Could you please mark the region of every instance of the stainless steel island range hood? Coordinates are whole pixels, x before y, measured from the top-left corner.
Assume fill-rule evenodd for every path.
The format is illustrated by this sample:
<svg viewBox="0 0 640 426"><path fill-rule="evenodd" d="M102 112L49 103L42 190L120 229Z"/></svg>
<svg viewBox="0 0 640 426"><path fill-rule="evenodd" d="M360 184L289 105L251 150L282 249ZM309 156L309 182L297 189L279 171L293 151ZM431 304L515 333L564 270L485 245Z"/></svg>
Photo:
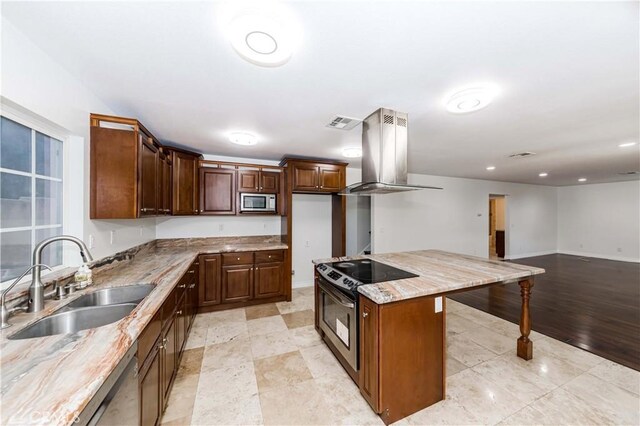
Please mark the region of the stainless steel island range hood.
<svg viewBox="0 0 640 426"><path fill-rule="evenodd" d="M407 185L408 114L386 109L380 108L363 120L362 141L362 182L347 186L340 194L345 195L359 195L382 194L427 189L443 189L437 187L413 185Z"/></svg>

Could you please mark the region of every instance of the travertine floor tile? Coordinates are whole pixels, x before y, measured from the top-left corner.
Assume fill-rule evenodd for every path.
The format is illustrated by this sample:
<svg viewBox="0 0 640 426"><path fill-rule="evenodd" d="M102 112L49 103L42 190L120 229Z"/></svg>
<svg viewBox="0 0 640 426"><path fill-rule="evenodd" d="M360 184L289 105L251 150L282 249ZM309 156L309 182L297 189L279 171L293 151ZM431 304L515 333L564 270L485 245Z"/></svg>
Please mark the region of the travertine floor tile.
<svg viewBox="0 0 640 426"><path fill-rule="evenodd" d="M283 314L282 317L288 328L290 329L312 325L313 325L315 319L313 310L306 310L304 311L299 311L286 314Z"/></svg>
<svg viewBox="0 0 640 426"><path fill-rule="evenodd" d="M192 414L200 376L196 374L183 375L177 374L169 399L167 407L162 419L163 424L172 422L175 424L182 419L190 419Z"/></svg>
<svg viewBox="0 0 640 426"><path fill-rule="evenodd" d="M311 309L312 311L314 308L314 300L313 296L302 296L295 299L295 296L291 302L277 302L276 305L278 309L281 314L285 314L298 311L302 311Z"/></svg>
<svg viewBox="0 0 640 426"><path fill-rule="evenodd" d="M453 375L468 368L466 365L457 360L453 357L451 355L447 355L446 362L446 375L449 376Z"/></svg>
<svg viewBox="0 0 640 426"><path fill-rule="evenodd" d="M206 345L210 345L227 342L233 340L248 337L247 322L232 322L214 326L213 326L208 329L206 340Z"/></svg>
<svg viewBox="0 0 640 426"><path fill-rule="evenodd" d="M409 416L406 418L407 424L414 425L476 425L481 424L481 420L463 406L456 401L451 399L446 399Z"/></svg>
<svg viewBox="0 0 640 426"><path fill-rule="evenodd" d="M236 366L211 370L200 374L194 408L194 414L200 406L216 406L231 405L251 397L257 395L258 391L253 362L247 362Z"/></svg>
<svg viewBox="0 0 640 426"><path fill-rule="evenodd" d="M187 342L184 349L192 349L201 347L205 346L206 341L206 337L208 328L205 326L196 327L196 324L194 323L191 328Z"/></svg>
<svg viewBox="0 0 640 426"><path fill-rule="evenodd" d="M283 319L280 315L275 316L271 316L247 321L247 326L250 336L255 336L272 333L279 332L286 332L287 327Z"/></svg>
<svg viewBox="0 0 640 426"><path fill-rule="evenodd" d="M267 317L277 315L281 315L275 303L270 303L268 304L252 306L245 308L246 319L250 320Z"/></svg>
<svg viewBox="0 0 640 426"><path fill-rule="evenodd" d="M192 417L191 424L195 426L203 426L220 425L229 426L236 425L240 426L259 425L263 423L260 401L258 395L252 395L245 398L239 399L232 403L219 406L202 404L195 409Z"/></svg>
<svg viewBox="0 0 640 426"><path fill-rule="evenodd" d="M296 345L300 348L308 347L317 345L323 343L313 324L309 326L300 327L288 330L289 335Z"/></svg>
<svg viewBox="0 0 640 426"><path fill-rule="evenodd" d="M640 424L640 406L638 397L634 394L605 381L588 373L585 373L563 386L563 389L570 393L584 402L584 404L590 407L613 423L620 424L636 425Z"/></svg>
<svg viewBox="0 0 640 426"><path fill-rule="evenodd" d="M517 344L516 339L512 339L482 326L476 326L474 330L464 334L466 335L469 339L498 355L510 351L515 351Z"/></svg>
<svg viewBox="0 0 640 426"><path fill-rule="evenodd" d="M604 361L588 371L590 374L637 395L640 395L640 372L634 370L608 360Z"/></svg>
<svg viewBox="0 0 640 426"><path fill-rule="evenodd" d="M251 343L249 337L242 337L227 342L206 346L204 353L201 368L202 372L205 372L221 368L232 367L242 363L252 362Z"/></svg>
<svg viewBox="0 0 640 426"><path fill-rule="evenodd" d="M295 351L266 358L258 359L254 361L254 366L256 374L259 392L263 392L275 388L283 386L290 386L313 378L306 364L299 351Z"/></svg>
<svg viewBox="0 0 640 426"><path fill-rule="evenodd" d="M199 374L201 367L204 351L204 347L198 347L200 348L185 349L179 367L178 372L178 376L184 375L195 374Z"/></svg>
<svg viewBox="0 0 640 426"><path fill-rule="evenodd" d="M194 326L203 327L214 327L233 322L241 322L246 321L245 311L243 307L242 308L234 309L208 313L198 314L194 323Z"/></svg>
<svg viewBox="0 0 640 426"><path fill-rule="evenodd" d="M583 373L583 370L564 360L551 355L541 350L536 350L534 343L534 354L533 359L526 361L520 358L514 353L506 353L501 357L532 373L537 375L543 379L557 386L561 386L571 380Z"/></svg>
<svg viewBox="0 0 640 426"><path fill-rule="evenodd" d="M497 355L493 352L476 343L469 338L468 333L458 335L454 335L447 338L447 348L448 354L455 358L467 366L471 367L480 363L496 357Z"/></svg>
<svg viewBox="0 0 640 426"><path fill-rule="evenodd" d="M462 316L455 313L447 312L446 315L446 330L448 335L459 334L472 330L478 326L467 318Z"/></svg>
<svg viewBox="0 0 640 426"><path fill-rule="evenodd" d="M320 345L299 349L308 366L314 378L316 378L335 375L345 377L347 374L330 350L324 345Z"/></svg>
<svg viewBox="0 0 640 426"><path fill-rule="evenodd" d="M298 348L291 336L286 332L279 332L255 336L251 336L251 346L252 354L254 359L259 359L297 350Z"/></svg>
<svg viewBox="0 0 640 426"><path fill-rule="evenodd" d="M564 360L579 368L584 371L588 370L594 367L604 361L605 359L581 349L572 346L554 339L546 338L534 343L534 358L537 351L542 351Z"/></svg>

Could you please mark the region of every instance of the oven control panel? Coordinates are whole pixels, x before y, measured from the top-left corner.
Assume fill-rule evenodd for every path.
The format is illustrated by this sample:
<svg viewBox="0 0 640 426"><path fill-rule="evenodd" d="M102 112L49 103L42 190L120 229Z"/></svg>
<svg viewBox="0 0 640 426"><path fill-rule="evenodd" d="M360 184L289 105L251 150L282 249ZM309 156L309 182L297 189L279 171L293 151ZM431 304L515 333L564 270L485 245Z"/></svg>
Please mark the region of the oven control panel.
<svg viewBox="0 0 640 426"><path fill-rule="evenodd" d="M316 267L317 272L325 279L332 284L349 291L355 292L358 285L362 284L362 283L348 276L325 264L317 264Z"/></svg>

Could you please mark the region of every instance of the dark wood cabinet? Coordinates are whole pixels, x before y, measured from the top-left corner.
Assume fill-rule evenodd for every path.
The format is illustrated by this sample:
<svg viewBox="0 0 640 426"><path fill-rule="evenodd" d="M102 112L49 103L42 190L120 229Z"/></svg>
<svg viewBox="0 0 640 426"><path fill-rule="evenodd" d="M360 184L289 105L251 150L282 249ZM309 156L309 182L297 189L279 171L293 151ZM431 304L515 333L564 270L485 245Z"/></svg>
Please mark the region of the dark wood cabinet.
<svg viewBox="0 0 640 426"><path fill-rule="evenodd" d="M280 189L281 172L275 172L261 171L260 176L260 184L261 192L265 193L269 193L278 194Z"/></svg>
<svg viewBox="0 0 640 426"><path fill-rule="evenodd" d="M346 163L332 162L328 162L300 159L285 159L281 164L291 168L289 175L292 179L291 188L292 192L313 193L335 193L341 191L346 185Z"/></svg>
<svg viewBox="0 0 640 426"><path fill-rule="evenodd" d="M198 213L198 163L201 156L172 148L168 148L171 153L172 167L172 215L193 215Z"/></svg>
<svg viewBox="0 0 640 426"><path fill-rule="evenodd" d="M177 353L181 354L184 347L186 341L187 325L187 305L186 288L182 295L178 304L176 314L176 343ZM179 355L177 357L179 360Z"/></svg>
<svg viewBox="0 0 640 426"><path fill-rule="evenodd" d="M393 423L443 399L444 395L444 352L445 332L444 323L445 307L436 310L436 305L444 304L444 297L429 296L409 299L393 303L379 305L360 294L359 320L360 324L360 368L359 385L361 393L376 413L380 414L385 424Z"/></svg>
<svg viewBox="0 0 640 426"><path fill-rule="evenodd" d="M172 207L171 204L171 195L172 191L171 182L172 166L171 159L161 148L159 151L157 165L157 215L170 215Z"/></svg>
<svg viewBox="0 0 640 426"><path fill-rule="evenodd" d="M260 188L260 172L257 170L238 170L238 192L259 192Z"/></svg>
<svg viewBox="0 0 640 426"><path fill-rule="evenodd" d="M199 306L207 306L216 305L221 302L221 254L212 254L210 255L200 255L200 281L198 302Z"/></svg>
<svg viewBox="0 0 640 426"><path fill-rule="evenodd" d="M284 294L284 253L281 249L276 251L256 252L255 256L254 295L255 299L268 298Z"/></svg>
<svg viewBox="0 0 640 426"><path fill-rule="evenodd" d="M200 214L214 214L218 215L225 214L232 215L236 213L236 171L228 169L205 167L200 168Z"/></svg>
<svg viewBox="0 0 640 426"><path fill-rule="evenodd" d="M149 137L140 133L139 151L140 149L140 177L141 181L138 186L139 190L140 204L140 211L139 216L152 216L157 214L158 190L158 149L154 146Z"/></svg>
<svg viewBox="0 0 640 426"><path fill-rule="evenodd" d="M252 263L248 265L242 265L222 266L222 303L241 302L247 301L253 299L253 287L254 267Z"/></svg>
<svg viewBox="0 0 640 426"><path fill-rule="evenodd" d="M163 403L162 408L165 408L172 382L176 373L176 368L178 351L176 338L177 336L176 332L177 322L174 316L170 322L162 338L162 350L160 354L162 369L161 387L163 398Z"/></svg>
<svg viewBox="0 0 640 426"><path fill-rule="evenodd" d="M149 356L146 363L141 366L139 377L139 414L141 426L155 426L159 421L161 410L161 399L160 380L161 374L159 348L155 346Z"/></svg>
<svg viewBox="0 0 640 426"><path fill-rule="evenodd" d="M378 316L377 305L367 298L361 297L360 319L360 366L359 385L361 393L376 413L380 413L380 407L378 391L378 344Z"/></svg>

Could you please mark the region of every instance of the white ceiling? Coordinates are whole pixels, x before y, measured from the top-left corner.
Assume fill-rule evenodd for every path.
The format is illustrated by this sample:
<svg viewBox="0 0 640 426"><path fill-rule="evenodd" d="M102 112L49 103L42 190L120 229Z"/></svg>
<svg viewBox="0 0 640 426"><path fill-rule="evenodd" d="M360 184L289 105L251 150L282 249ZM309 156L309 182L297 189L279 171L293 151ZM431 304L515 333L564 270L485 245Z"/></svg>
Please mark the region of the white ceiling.
<svg viewBox="0 0 640 426"><path fill-rule="evenodd" d="M219 2L3 2L1 13L45 51L74 74L118 114L137 117L161 139L207 153L278 160L285 154L340 158L342 148L360 145L361 126L347 132L324 128L334 114L362 118L382 106L410 113L409 171L417 173L556 185L577 184L577 177L587 177L590 183L630 179L617 173L640 169L639 145L621 150L619 143L639 140L639 3L513 2L287 2L305 33L300 48L285 66L265 69L246 62L236 54L218 26ZM496 83L503 92L487 109L465 115L446 113L441 100L451 89L477 82ZM262 142L255 147L238 147L227 142L226 132L243 129L258 134ZM525 150L538 153L532 158L508 159L507 155ZM484 170L489 164L497 167L492 173ZM542 171L550 173L544 180L537 176Z"/></svg>

